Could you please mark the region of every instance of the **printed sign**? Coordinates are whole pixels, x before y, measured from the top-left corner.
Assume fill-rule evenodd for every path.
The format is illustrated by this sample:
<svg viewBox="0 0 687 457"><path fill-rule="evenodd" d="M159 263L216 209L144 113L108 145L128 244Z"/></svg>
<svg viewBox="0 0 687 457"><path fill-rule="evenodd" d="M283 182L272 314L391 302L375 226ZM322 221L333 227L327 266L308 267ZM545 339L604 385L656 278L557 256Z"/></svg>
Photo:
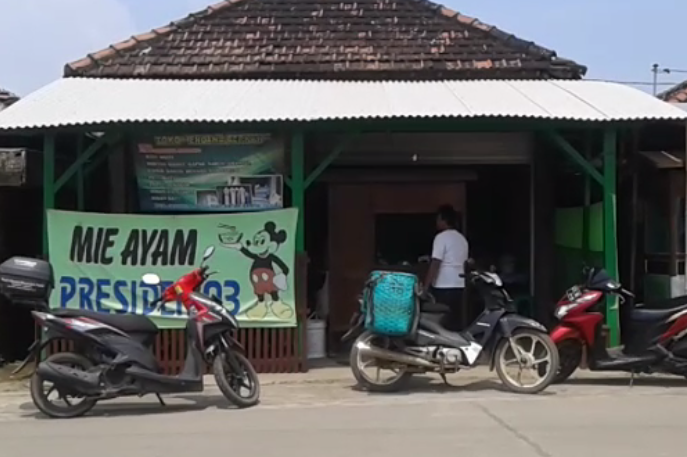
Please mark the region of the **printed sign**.
<svg viewBox="0 0 687 457"><path fill-rule="evenodd" d="M199 267L205 249L212 245L217 249L207 263L210 271L216 272L205 283L200 291L206 295L218 297L229 311L236 316L244 327L290 327L296 325L294 282L296 209L224 215L190 215L181 216L105 214L48 210L49 256L55 272L55 288L51 297L51 307L85 309L106 313L149 315L160 328L184 328L187 312L181 303L166 303L159 311L149 304L161 294L161 287L145 285L141 279L145 273L155 273L163 279L163 288L171 285L175 280Z"/></svg>
<svg viewBox="0 0 687 457"><path fill-rule="evenodd" d="M140 206L143 211L168 211L172 210L195 211L255 211L281 208L283 204L283 178L277 171L282 169L284 146L282 139L266 134L236 134L157 136L138 142L135 164L139 190Z"/></svg>

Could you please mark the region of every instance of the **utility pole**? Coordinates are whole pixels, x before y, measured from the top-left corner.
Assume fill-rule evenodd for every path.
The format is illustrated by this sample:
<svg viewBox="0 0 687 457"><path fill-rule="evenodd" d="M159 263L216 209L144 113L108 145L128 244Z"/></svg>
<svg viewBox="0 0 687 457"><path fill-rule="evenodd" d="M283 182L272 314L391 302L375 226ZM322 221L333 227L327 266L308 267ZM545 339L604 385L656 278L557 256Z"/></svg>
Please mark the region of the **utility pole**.
<svg viewBox="0 0 687 457"><path fill-rule="evenodd" d="M661 73L665 74L680 73L687 73L687 71L683 70L667 68L660 67L659 64L656 63L652 65L653 81L653 95L656 96L658 92L658 74Z"/></svg>

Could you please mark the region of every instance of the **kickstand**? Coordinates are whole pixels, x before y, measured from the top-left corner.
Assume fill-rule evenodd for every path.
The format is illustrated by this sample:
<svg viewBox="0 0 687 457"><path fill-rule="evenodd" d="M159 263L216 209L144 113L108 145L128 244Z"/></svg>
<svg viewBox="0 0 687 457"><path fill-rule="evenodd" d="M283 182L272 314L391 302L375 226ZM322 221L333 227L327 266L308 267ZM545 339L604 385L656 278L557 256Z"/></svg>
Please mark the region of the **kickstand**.
<svg viewBox="0 0 687 457"><path fill-rule="evenodd" d="M448 381L445 373L440 373L440 375L442 379L447 386L451 386L451 385Z"/></svg>
<svg viewBox="0 0 687 457"><path fill-rule="evenodd" d="M632 388L633 386L635 374L635 370L631 371L631 377L629 387Z"/></svg>
<svg viewBox="0 0 687 457"><path fill-rule="evenodd" d="M163 399L162 398L159 393L157 393L155 394L161 406L165 407L167 406Z"/></svg>

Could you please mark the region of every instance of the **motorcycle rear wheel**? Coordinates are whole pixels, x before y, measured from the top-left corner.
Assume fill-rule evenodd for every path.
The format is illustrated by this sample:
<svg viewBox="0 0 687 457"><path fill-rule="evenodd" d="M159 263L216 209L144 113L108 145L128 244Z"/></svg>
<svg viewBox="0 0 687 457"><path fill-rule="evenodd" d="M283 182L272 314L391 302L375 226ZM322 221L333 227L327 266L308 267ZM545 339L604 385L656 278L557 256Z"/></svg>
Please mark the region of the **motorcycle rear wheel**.
<svg viewBox="0 0 687 457"><path fill-rule="evenodd" d="M259 403L260 395L260 385L257 373L251 363L246 356L239 352L234 352L231 354L218 354L213 361L213 372L217 385L222 393L228 400L239 408L246 408L254 406ZM236 365L238 366L241 373L236 373L232 366L224 357L233 357ZM248 393L244 397L241 390L242 385L248 389Z"/></svg>
<svg viewBox="0 0 687 457"><path fill-rule="evenodd" d="M373 334L368 331L364 331L354 342L350 354L350 366L353 374L359 386L371 392L389 393L393 392L397 392L404 389L410 380L412 373L407 372L407 367L398 373L388 381L382 381L378 376L374 379L366 374L364 370L366 366L364 359L356 343L361 342L371 345L374 340L384 338Z"/></svg>
<svg viewBox="0 0 687 457"><path fill-rule="evenodd" d="M520 350L525 352L524 360L519 362L508 338L502 338L498 344L494 355L496 371L502 383L512 392L526 394L537 394L551 385L558 370L559 362L559 356L556 346L548 335L538 331L526 329L520 329L514 332L511 339L519 346ZM541 376L541 371L537 363L548 363L546 372L537 383L530 385L525 385L511 377L506 371L506 366L518 366L521 372L524 365L533 365L526 367ZM533 343L530 351L519 345L518 340L530 339ZM537 355L535 345L545 348L546 355ZM509 349L513 355L506 359Z"/></svg>
<svg viewBox="0 0 687 457"><path fill-rule="evenodd" d="M30 392L33 403L42 413L51 418L73 418L82 416L89 412L96 404L98 400L86 398L80 398L81 402L77 404L73 404L68 400L69 396L58 391L61 399L65 402L65 406L59 406L55 404L48 398L53 389L51 389L46 393L44 389L44 384L46 381L41 376L34 372L30 382ZM86 371L93 367L93 364L86 358L78 354L66 352L54 354L47 358L45 362L64 365L81 370Z"/></svg>

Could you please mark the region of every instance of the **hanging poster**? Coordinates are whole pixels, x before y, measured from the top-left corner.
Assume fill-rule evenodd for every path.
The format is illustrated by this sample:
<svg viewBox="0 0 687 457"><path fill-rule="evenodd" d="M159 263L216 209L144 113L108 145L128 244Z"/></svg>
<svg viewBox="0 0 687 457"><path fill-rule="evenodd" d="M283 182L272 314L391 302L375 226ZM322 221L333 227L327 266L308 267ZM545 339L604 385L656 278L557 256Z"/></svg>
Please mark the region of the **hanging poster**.
<svg viewBox="0 0 687 457"><path fill-rule="evenodd" d="M283 177L278 171L282 170L284 146L283 140L268 133L233 133L166 136L154 136L139 140L136 145L135 163L141 210L146 212L165 211L192 211L205 212L256 211L283 208Z"/></svg>
<svg viewBox="0 0 687 457"><path fill-rule="evenodd" d="M155 273L163 279L162 287L170 286L177 279L199 267L203 253L208 246L215 246L215 252L206 264L213 273L203 285L200 292L217 297L244 327L291 327L296 325L294 285L296 208L270 211L223 215L141 215L105 214L48 210L49 257L55 273L55 287L50 302L52 308L84 309L111 314L140 314L149 316L160 328L183 328L186 323L187 312L181 303L166 303L161 309L150 305L160 295L161 287L148 285L140 279L146 273Z"/></svg>

